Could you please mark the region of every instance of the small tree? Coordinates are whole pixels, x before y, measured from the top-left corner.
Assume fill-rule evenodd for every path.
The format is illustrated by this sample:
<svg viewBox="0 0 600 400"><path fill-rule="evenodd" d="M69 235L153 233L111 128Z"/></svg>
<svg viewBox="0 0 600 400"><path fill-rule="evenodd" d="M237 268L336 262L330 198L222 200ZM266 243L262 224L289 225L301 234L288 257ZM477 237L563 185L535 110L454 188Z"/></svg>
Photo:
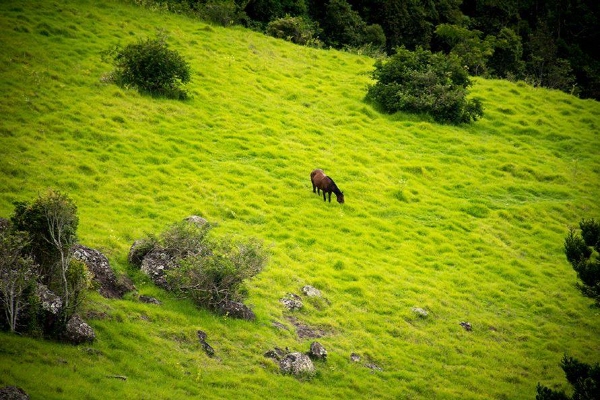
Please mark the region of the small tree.
<svg viewBox="0 0 600 400"><path fill-rule="evenodd" d="M303 17L292 17L288 15L283 18L276 19L268 23L266 30L267 34L274 37L284 39L300 45L318 45L319 42L317 38L318 34L318 28L313 22Z"/></svg>
<svg viewBox="0 0 600 400"><path fill-rule="evenodd" d="M412 52L403 47L397 49L397 53L386 61L380 60L376 62L373 77L377 83L368 87L367 99L380 106L385 112L392 113L399 111L430 114L437 122L464 123L476 120L483 115L483 108L480 99L466 100L467 88L471 84L467 72L456 55L445 55L441 53L434 53L420 48Z"/></svg>
<svg viewBox="0 0 600 400"><path fill-rule="evenodd" d="M27 305L27 293L31 288L35 286L35 273L36 269L32 257L23 256L23 250L28 244L27 234L20 232L14 232L7 230L0 230L0 300L2 303L7 321L11 332L16 332L20 313Z"/></svg>
<svg viewBox="0 0 600 400"><path fill-rule="evenodd" d="M590 365L579 361L571 357L565 355L561 361L560 365L564 372L568 381L573 387L573 393L572 397L568 397L563 391L555 391L538 383L537 390L536 400L596 400L600 399L600 364Z"/></svg>
<svg viewBox="0 0 600 400"><path fill-rule="evenodd" d="M160 32L156 39L141 39L136 43L122 47L118 46L103 53L103 58L109 58L116 68L112 74L113 81L119 85L136 87L140 92L162 95L172 98L183 99L187 98L187 93L181 86L190 81L191 73L189 65L178 52L169 49L166 42L167 36Z"/></svg>
<svg viewBox="0 0 600 400"><path fill-rule="evenodd" d="M582 219L579 224L581 234L578 234L576 230L571 228L564 242L564 248L567 259L573 267L582 283L577 285L584 295L596 300L597 305L600 305L600 258L598 254L600 251L600 224L593 219L588 220Z"/></svg>
<svg viewBox="0 0 600 400"><path fill-rule="evenodd" d="M73 295L72 287L77 285L69 280L71 264L71 248L77 241L76 233L78 224L77 208L71 199L57 191L49 190L45 196L39 196L33 203L21 202L15 204L15 212L11 219L14 225L15 230L27 232L31 240L28 248L39 267L40 280L54 291L60 295L65 312L64 317L68 318L74 311L71 302Z"/></svg>

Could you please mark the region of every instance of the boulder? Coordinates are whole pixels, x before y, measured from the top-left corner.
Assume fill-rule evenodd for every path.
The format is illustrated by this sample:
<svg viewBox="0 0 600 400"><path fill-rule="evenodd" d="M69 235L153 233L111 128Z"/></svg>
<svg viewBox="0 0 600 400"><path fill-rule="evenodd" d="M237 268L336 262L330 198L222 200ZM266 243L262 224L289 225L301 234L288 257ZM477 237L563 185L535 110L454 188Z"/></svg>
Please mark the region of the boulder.
<svg viewBox="0 0 600 400"><path fill-rule="evenodd" d="M119 280L110 266L107 257L98 251L78 244L73 247L73 258L84 263L94 276L93 280L99 284L99 293L106 298L122 298L124 294L135 289L135 287L130 279L125 277Z"/></svg>
<svg viewBox="0 0 600 400"><path fill-rule="evenodd" d="M132 265L140 269L144 258L148 253L154 249L155 243L150 239L140 239L135 241L132 245L128 254L128 262Z"/></svg>
<svg viewBox="0 0 600 400"><path fill-rule="evenodd" d="M327 352L325 348L318 342L312 342L310 346L309 356L314 359L318 359L322 360L326 359L327 356Z"/></svg>
<svg viewBox="0 0 600 400"><path fill-rule="evenodd" d="M46 286L42 284L38 284L36 291L37 297L39 298L42 310L43 310L53 315L57 315L62 307L62 301L60 297L49 290Z"/></svg>
<svg viewBox="0 0 600 400"><path fill-rule="evenodd" d="M193 215L190 216L184 219L184 221L195 224L196 225L200 227L204 226L204 225L208 224L208 221L205 219L199 216Z"/></svg>
<svg viewBox="0 0 600 400"><path fill-rule="evenodd" d="M289 351L284 350L278 347L276 347L273 349L268 351L263 355L267 358L271 358L278 361L281 361Z"/></svg>
<svg viewBox="0 0 600 400"><path fill-rule="evenodd" d="M467 331L472 331L472 327L471 323L467 322L460 322L460 325Z"/></svg>
<svg viewBox="0 0 600 400"><path fill-rule="evenodd" d="M305 295L309 297L321 297L322 295L320 291L312 286L308 285L307 285L303 287L302 290Z"/></svg>
<svg viewBox="0 0 600 400"><path fill-rule="evenodd" d="M169 287L164 272L177 267L176 259L162 249L154 249L145 255L141 264L141 271L148 275L153 282L158 286L165 289L169 289Z"/></svg>
<svg viewBox="0 0 600 400"><path fill-rule="evenodd" d="M66 328L64 334L64 338L69 342L73 344L90 343L95 340L95 334L92 328L88 324L83 321L79 315L76 314L71 317L67 323Z"/></svg>
<svg viewBox="0 0 600 400"><path fill-rule="evenodd" d="M283 374L291 374L295 376L311 375L315 373L315 369L314 365L309 357L305 354L297 352L293 352L295 353L290 353L284 356L279 363L280 369Z"/></svg>
<svg viewBox="0 0 600 400"><path fill-rule="evenodd" d="M213 357L215 353L214 349L206 342L207 334L203 331L198 329L197 334L198 338L202 347L205 352L209 357Z"/></svg>
<svg viewBox="0 0 600 400"><path fill-rule="evenodd" d="M413 307L411 310L416 314L424 318L428 316L428 312L422 308L418 307Z"/></svg>
<svg viewBox="0 0 600 400"><path fill-rule="evenodd" d="M14 386L7 386L0 388L0 400L29 400L30 398L24 390L18 387Z"/></svg>
<svg viewBox="0 0 600 400"><path fill-rule="evenodd" d="M280 299L280 302L290 311L302 309L303 305L301 298L297 295L296 294L288 293L284 298Z"/></svg>
<svg viewBox="0 0 600 400"><path fill-rule="evenodd" d="M360 362L361 358L358 354L354 353L351 353L350 358L351 361L356 363Z"/></svg>
<svg viewBox="0 0 600 400"><path fill-rule="evenodd" d="M161 301L153 297L144 295L140 295L139 297L139 301L148 304L162 305Z"/></svg>
<svg viewBox="0 0 600 400"><path fill-rule="evenodd" d="M234 318L241 319L249 321L253 321L257 318L252 310L242 303L233 301L224 301L217 307L217 311L224 315Z"/></svg>

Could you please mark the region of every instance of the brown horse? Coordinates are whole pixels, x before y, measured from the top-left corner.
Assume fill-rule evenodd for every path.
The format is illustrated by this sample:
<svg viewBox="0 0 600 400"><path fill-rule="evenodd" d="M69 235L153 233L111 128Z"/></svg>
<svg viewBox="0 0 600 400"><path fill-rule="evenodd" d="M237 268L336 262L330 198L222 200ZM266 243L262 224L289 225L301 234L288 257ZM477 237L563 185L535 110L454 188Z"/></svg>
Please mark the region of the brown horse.
<svg viewBox="0 0 600 400"><path fill-rule="evenodd" d="M313 189L313 193L318 193L320 196L320 192L323 191L323 195L324 201L327 201L326 194L329 193L329 202L331 202L331 192L335 193L338 203L344 203L344 195L337 186L333 180L329 177L320 169L314 169L310 175Z"/></svg>

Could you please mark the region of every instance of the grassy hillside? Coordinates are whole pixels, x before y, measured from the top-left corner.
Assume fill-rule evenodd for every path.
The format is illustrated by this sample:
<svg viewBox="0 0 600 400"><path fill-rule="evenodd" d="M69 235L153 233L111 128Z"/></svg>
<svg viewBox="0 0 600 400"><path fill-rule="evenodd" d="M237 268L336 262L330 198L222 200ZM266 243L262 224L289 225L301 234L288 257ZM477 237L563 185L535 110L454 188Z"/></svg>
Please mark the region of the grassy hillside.
<svg viewBox="0 0 600 400"><path fill-rule="evenodd" d="M600 218L600 103L502 81L475 80L471 92L485 101L485 118L469 126L443 126L412 115L380 115L363 101L374 59L344 53L299 47L240 28L225 29L108 0L49 2L0 1L0 216L11 216L14 201L31 200L50 187L69 195L78 205L80 242L106 253L114 269L134 278L139 293L161 298L163 306L142 304L131 294L124 300L107 300L93 293L85 306L98 339L92 346L72 346L0 333L0 385L20 385L35 399L70 398L282 398L533 399L537 382L553 387L568 388L558 363L565 352L585 362L600 362L600 312L575 289L576 277L561 248L568 229L582 218ZM214 234L262 238L272 249L267 268L248 285L249 303L258 317L254 324L215 316L154 287L142 274L127 265L127 253L132 242L194 213L218 224ZM182 102L148 97L102 82L111 67L101 61L100 52L118 43L125 44L153 35L158 27L170 33L169 45L185 56L193 67L192 100ZM317 363L318 375L308 382L279 374L277 366L262 354L275 346L306 352L312 339L299 339L289 316L326 334L319 340L330 353L327 363ZM309 172L322 167L345 193L346 204L326 203L311 192ZM307 283L320 289L326 299L309 301L300 312L288 313L278 301L288 292L297 293ZM207 357L194 334L204 329L218 357ZM412 312L414 306L430 312L425 319ZM349 362L353 351L363 357L360 363ZM458 323L469 321L474 329L468 333ZM366 368L364 363L375 363L381 370ZM272 326L281 322L288 330Z"/></svg>

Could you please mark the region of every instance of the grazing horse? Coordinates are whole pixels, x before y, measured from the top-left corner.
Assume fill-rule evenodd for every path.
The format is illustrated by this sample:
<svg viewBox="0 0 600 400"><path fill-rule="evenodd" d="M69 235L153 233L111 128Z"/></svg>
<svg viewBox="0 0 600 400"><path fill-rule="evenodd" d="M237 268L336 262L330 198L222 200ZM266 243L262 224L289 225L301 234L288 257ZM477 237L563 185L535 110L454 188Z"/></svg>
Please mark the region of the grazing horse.
<svg viewBox="0 0 600 400"><path fill-rule="evenodd" d="M327 201L326 194L329 193L329 202L331 202L331 192L335 193L338 203L344 203L344 195L337 186L333 180L329 177L320 169L315 169L310 175L313 189L313 193L318 193L320 196L320 192L323 191L323 195L324 201Z"/></svg>

